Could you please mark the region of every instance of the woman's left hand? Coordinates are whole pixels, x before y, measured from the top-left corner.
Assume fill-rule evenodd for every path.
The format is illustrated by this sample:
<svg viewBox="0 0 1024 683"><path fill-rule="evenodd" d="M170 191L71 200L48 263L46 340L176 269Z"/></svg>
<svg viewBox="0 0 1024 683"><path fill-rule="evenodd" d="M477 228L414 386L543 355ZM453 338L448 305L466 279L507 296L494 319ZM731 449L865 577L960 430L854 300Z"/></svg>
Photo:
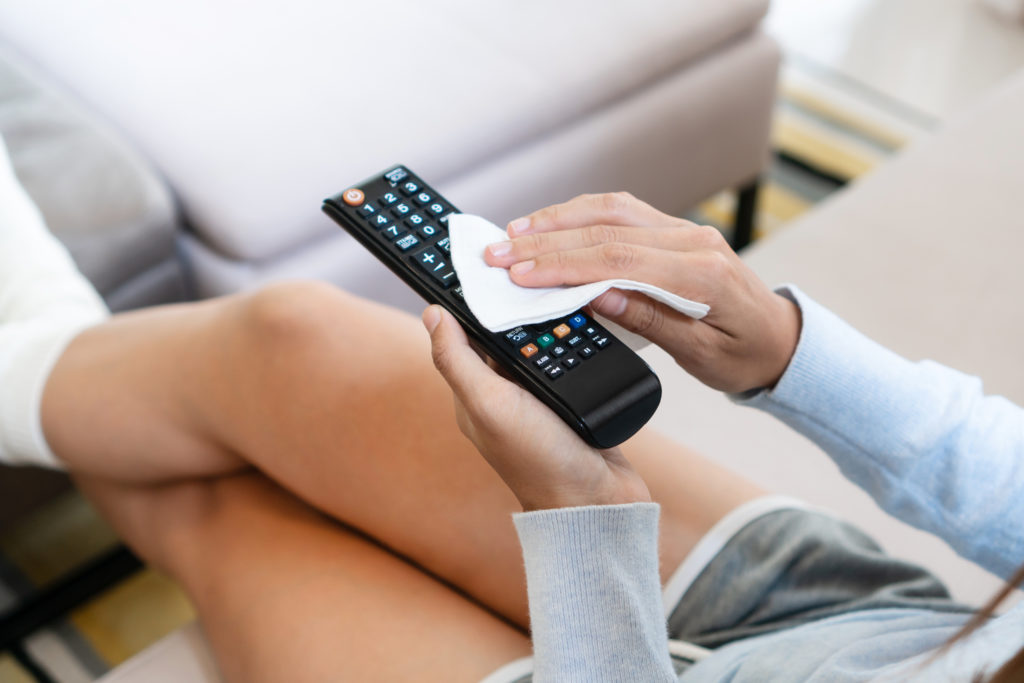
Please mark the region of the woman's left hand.
<svg viewBox="0 0 1024 683"><path fill-rule="evenodd" d="M520 386L497 375L470 346L464 331L455 319L439 306L433 305L424 310L423 321L430 334L435 365L454 393L458 426L515 494L525 510L592 505L618 504L651 501L647 486L618 449L598 450L590 447L544 404Z"/></svg>

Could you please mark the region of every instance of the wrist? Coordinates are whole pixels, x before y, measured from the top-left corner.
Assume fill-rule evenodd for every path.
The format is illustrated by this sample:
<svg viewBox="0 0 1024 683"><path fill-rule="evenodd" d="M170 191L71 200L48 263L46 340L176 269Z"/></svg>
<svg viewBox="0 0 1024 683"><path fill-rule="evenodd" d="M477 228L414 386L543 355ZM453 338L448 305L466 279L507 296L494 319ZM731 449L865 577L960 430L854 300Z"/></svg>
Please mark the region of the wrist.
<svg viewBox="0 0 1024 683"><path fill-rule="evenodd" d="M578 507L619 505L646 502L652 502L649 491L644 481L635 472L631 472L625 477L613 477L614 481L599 487L572 485L549 487L542 490L515 492L524 512L530 512L539 510Z"/></svg>
<svg viewBox="0 0 1024 683"><path fill-rule="evenodd" d="M789 298L776 293L774 297L779 306L778 318L780 325L778 329L776 351L769 375L769 380L764 386L768 388L774 388L788 367L795 353L800 336L802 325L802 316L799 306Z"/></svg>
<svg viewBox="0 0 1024 683"><path fill-rule="evenodd" d="M763 352L746 390L763 389L773 389L787 369L796 349L799 340L802 323L802 316L798 305L791 300L779 294L773 294L773 304L770 318L772 325L770 334L766 335L765 343L762 348Z"/></svg>

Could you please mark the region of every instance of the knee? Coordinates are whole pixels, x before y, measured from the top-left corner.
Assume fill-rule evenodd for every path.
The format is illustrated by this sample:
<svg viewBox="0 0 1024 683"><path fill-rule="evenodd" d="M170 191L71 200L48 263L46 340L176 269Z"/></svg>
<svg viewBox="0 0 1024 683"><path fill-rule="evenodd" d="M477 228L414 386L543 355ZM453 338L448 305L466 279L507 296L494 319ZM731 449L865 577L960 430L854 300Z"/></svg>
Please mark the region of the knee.
<svg viewBox="0 0 1024 683"><path fill-rule="evenodd" d="M261 355L271 358L311 354L322 348L337 347L341 336L347 333L346 320L350 317L346 312L352 309L354 301L352 296L328 284L314 281L297 281L270 285L245 297L240 303L241 314L238 318L240 330L247 347L257 349Z"/></svg>

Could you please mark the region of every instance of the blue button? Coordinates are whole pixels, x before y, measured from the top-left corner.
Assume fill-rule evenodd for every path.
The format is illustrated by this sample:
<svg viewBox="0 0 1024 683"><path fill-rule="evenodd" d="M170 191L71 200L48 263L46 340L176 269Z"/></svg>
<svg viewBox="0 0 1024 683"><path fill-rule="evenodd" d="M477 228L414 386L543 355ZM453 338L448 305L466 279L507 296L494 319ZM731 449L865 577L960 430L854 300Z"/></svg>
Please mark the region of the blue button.
<svg viewBox="0 0 1024 683"><path fill-rule="evenodd" d="M586 324L587 320L583 315L577 314L569 319L568 323L574 330Z"/></svg>

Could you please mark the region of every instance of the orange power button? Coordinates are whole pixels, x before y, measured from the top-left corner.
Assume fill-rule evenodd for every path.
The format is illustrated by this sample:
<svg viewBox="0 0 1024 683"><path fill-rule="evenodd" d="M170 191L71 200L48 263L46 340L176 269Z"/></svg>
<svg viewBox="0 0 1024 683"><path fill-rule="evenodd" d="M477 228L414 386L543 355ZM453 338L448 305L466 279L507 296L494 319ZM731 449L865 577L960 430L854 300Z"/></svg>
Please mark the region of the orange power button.
<svg viewBox="0 0 1024 683"><path fill-rule="evenodd" d="M346 191L343 196L343 201L350 206L357 206L363 203L365 199L364 193L360 190L356 188L353 188Z"/></svg>

